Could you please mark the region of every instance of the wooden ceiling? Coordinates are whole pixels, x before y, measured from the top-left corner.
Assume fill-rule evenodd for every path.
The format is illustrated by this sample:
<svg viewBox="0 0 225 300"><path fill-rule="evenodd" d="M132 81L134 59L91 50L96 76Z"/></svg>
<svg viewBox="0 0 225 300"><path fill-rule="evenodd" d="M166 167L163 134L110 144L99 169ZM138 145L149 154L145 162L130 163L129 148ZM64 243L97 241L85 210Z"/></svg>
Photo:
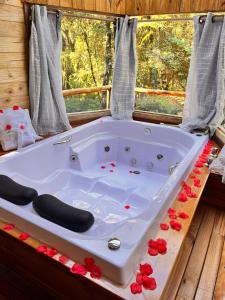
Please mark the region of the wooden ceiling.
<svg viewBox="0 0 225 300"><path fill-rule="evenodd" d="M169 13L167 14L178 13L187 13L215 11L225 11L225 0L25 0L25 2L40 4L59 7L64 8L72 8L77 10L88 11L99 13L119 15L141 15L160 14Z"/></svg>

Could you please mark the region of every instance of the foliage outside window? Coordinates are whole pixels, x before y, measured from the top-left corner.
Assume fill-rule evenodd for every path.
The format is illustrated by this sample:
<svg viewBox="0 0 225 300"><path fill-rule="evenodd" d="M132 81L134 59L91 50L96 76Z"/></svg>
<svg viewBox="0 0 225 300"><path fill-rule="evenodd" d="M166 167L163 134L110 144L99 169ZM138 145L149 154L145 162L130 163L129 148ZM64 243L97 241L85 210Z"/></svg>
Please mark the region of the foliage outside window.
<svg viewBox="0 0 225 300"><path fill-rule="evenodd" d="M62 57L63 83L63 90L82 88L87 88L104 86L111 84L112 78L113 54L114 44L113 27L113 23L92 20L80 19L72 19L64 16L62 23L63 48ZM106 93L85 94L69 97L66 101L67 112L90 111L104 109L106 108Z"/></svg>
<svg viewBox="0 0 225 300"><path fill-rule="evenodd" d="M193 21L188 21L166 22L161 22L141 23L138 25L137 36L138 68L137 87L140 87L154 90L179 91L185 91L186 82L189 68L193 30ZM138 110L151 111L159 113L164 113L177 115L181 115L182 113L184 101L184 97L150 95L142 93L136 93L136 109ZM153 19L180 18L181 16L177 15L175 16L154 16ZM182 16L182 18L190 17L190 15Z"/></svg>
<svg viewBox="0 0 225 300"><path fill-rule="evenodd" d="M161 22L139 23L137 31L137 44L138 64L137 87L147 89L146 92L136 92L136 110L140 110L179 115L183 112L184 97L157 95L153 95L147 90L185 91L186 83L190 60L193 29L193 21L180 21L176 22ZM112 75L114 47L114 31L113 24L106 22L82 19L73 19L64 17L62 25L63 35L63 49L62 58L63 80L63 89L67 89L97 87L111 84L112 80ZM67 112L90 111L97 110L106 108L106 93L85 94L79 95L66 98ZM175 16L154 16L150 18L156 19L169 18L177 18L182 16L177 15ZM181 17L191 17L189 15Z"/></svg>

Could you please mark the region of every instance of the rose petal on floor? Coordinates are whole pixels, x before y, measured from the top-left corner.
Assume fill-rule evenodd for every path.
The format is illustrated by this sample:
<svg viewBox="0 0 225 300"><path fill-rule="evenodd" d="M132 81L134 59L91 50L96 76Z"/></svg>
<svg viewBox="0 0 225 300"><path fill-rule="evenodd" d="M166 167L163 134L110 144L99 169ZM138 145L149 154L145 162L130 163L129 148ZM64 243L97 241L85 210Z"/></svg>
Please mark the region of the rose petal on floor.
<svg viewBox="0 0 225 300"><path fill-rule="evenodd" d="M158 254L158 249L157 248L153 248L149 247L148 252L149 255L152 256L157 256Z"/></svg>
<svg viewBox="0 0 225 300"><path fill-rule="evenodd" d="M28 233L24 232L19 235L19 239L23 241L27 240L30 236Z"/></svg>
<svg viewBox="0 0 225 300"><path fill-rule="evenodd" d="M87 273L87 271L85 267L81 265L77 264L79 263L74 263L74 264L70 269L71 273L83 275L81 276L85 276Z"/></svg>
<svg viewBox="0 0 225 300"><path fill-rule="evenodd" d="M135 282L130 285L130 289L132 294L138 294L142 293L142 286L139 284Z"/></svg>
<svg viewBox="0 0 225 300"><path fill-rule="evenodd" d="M140 265L139 269L141 274L144 275L151 275L153 272L153 270L150 264L146 263L144 264L140 264Z"/></svg>
<svg viewBox="0 0 225 300"><path fill-rule="evenodd" d="M160 226L161 230L167 231L168 229L169 231L169 225L165 223L161 223Z"/></svg>
<svg viewBox="0 0 225 300"><path fill-rule="evenodd" d="M188 214L184 212L180 212L178 216L180 217L178 218L184 219L188 219L189 217L189 215Z"/></svg>
<svg viewBox="0 0 225 300"><path fill-rule="evenodd" d="M170 223L171 228L177 231L180 231L182 227L181 223L178 222L174 220L171 220Z"/></svg>
<svg viewBox="0 0 225 300"><path fill-rule="evenodd" d="M46 252L44 253L49 257L54 257L58 252L56 249L52 248L48 248Z"/></svg>
<svg viewBox="0 0 225 300"><path fill-rule="evenodd" d="M155 290L157 286L156 281L154 278L146 276L143 276L143 287L148 290Z"/></svg>
<svg viewBox="0 0 225 300"><path fill-rule="evenodd" d="M3 230L8 231L9 231L15 228L15 225L13 224L4 224L3 226Z"/></svg>
<svg viewBox="0 0 225 300"><path fill-rule="evenodd" d="M39 245L36 249L37 252L40 253L46 253L48 248L47 247L46 245Z"/></svg>
<svg viewBox="0 0 225 300"><path fill-rule="evenodd" d="M90 276L95 279L100 279L102 275L102 271L101 271L100 267L99 267L95 265L94 265L91 267Z"/></svg>
<svg viewBox="0 0 225 300"><path fill-rule="evenodd" d="M136 276L136 281L137 283L142 285L143 281L142 277L143 279L143 275L141 273L137 273Z"/></svg>
<svg viewBox="0 0 225 300"><path fill-rule="evenodd" d="M151 248L157 249L157 242L151 239L148 241L148 246Z"/></svg>
<svg viewBox="0 0 225 300"><path fill-rule="evenodd" d="M186 202L188 199L187 195L182 192L181 191L178 195L178 201L182 202Z"/></svg>
<svg viewBox="0 0 225 300"><path fill-rule="evenodd" d="M59 262L63 263L61 264L66 264L69 260L69 258L63 255L62 254L59 258Z"/></svg>

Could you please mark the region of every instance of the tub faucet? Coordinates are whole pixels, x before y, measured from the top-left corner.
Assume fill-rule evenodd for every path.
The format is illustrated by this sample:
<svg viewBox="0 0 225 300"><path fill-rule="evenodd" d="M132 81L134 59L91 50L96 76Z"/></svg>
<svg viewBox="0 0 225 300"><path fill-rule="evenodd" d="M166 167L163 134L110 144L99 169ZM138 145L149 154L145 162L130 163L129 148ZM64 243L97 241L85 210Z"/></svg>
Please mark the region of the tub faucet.
<svg viewBox="0 0 225 300"><path fill-rule="evenodd" d="M72 140L72 137L70 136L66 138L61 140L54 143L53 144L54 146L63 144L68 143Z"/></svg>

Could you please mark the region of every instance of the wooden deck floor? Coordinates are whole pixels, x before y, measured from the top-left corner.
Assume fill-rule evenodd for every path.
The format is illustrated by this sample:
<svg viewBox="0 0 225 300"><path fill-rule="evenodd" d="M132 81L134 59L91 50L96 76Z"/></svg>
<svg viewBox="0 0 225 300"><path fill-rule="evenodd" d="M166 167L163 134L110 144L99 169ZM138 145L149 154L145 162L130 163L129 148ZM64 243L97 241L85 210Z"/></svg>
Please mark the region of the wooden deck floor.
<svg viewBox="0 0 225 300"><path fill-rule="evenodd" d="M214 299L218 300L225 299L225 212L211 206L201 204L198 208L187 236L184 243L183 248L179 257L176 268L170 280L170 284L167 293L167 299L185 300L189 300L193 299L198 300L205 300Z"/></svg>
<svg viewBox="0 0 225 300"><path fill-rule="evenodd" d="M189 231L186 238L174 272L170 279L170 283L163 299L170 300L184 300L199 299L203 300L216 299L225 299L225 211L223 211L208 205L201 204L198 208ZM0 299L13 299L20 300L33 299L32 292L39 296L48 295L48 299L61 299L53 291L49 292L48 288L41 284L33 287L27 282L23 282L23 278L18 278L18 276L9 270L2 268L0 264ZM73 299L72 294L70 299Z"/></svg>

